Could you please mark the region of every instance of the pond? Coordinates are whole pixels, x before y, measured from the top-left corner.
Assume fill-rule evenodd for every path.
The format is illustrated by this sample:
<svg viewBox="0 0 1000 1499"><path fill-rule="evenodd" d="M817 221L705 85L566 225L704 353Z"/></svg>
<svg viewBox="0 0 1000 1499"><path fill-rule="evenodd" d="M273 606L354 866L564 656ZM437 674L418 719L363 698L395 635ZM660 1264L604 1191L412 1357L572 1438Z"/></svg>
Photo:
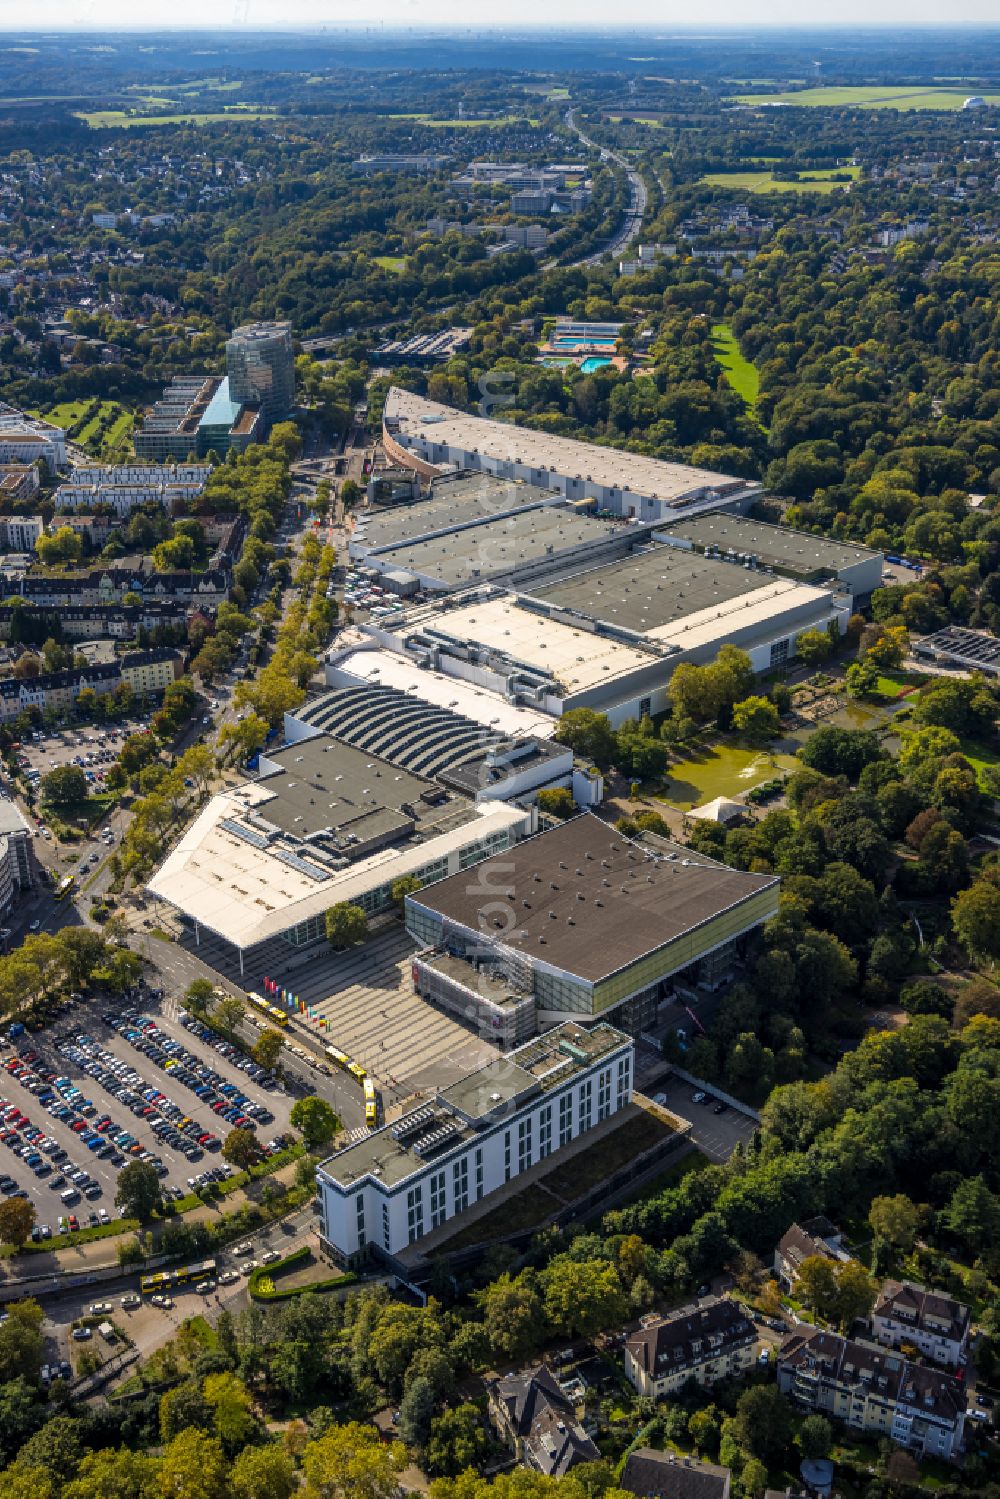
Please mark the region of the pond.
<svg viewBox="0 0 1000 1499"><path fill-rule="evenodd" d="M774 748L760 749L728 745L720 745L669 766L665 775L660 799L685 811L710 801L719 796L734 797L784 773L790 773L801 767L794 753L795 741L786 740Z"/></svg>

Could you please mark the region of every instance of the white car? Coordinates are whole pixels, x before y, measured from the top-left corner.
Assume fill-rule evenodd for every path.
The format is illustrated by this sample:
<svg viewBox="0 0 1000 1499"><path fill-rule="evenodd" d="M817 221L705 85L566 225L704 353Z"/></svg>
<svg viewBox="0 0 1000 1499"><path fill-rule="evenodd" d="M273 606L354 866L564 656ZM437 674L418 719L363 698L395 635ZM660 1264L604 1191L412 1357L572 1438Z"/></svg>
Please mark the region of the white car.
<svg viewBox="0 0 1000 1499"><path fill-rule="evenodd" d="M278 1251L271 1249L261 1255L261 1264L266 1265L272 1264L281 1260L282 1256Z"/></svg>
<svg viewBox="0 0 1000 1499"><path fill-rule="evenodd" d="M704 1091L697 1091L691 1095L691 1102L699 1104L705 1102L706 1095Z"/></svg>
<svg viewBox="0 0 1000 1499"><path fill-rule="evenodd" d="M219 1274L218 1279L219 1284L224 1285L230 1285L237 1282L240 1277L239 1271L235 1269L226 1269Z"/></svg>
<svg viewBox="0 0 1000 1499"><path fill-rule="evenodd" d="M155 1294L150 1299L152 1305L162 1309L172 1309L175 1303L172 1298L167 1295L161 1294Z"/></svg>
<svg viewBox="0 0 1000 1499"><path fill-rule="evenodd" d="M198 1283L195 1288L197 1293L203 1295L210 1295L216 1288L216 1282L213 1280L205 1280Z"/></svg>
<svg viewBox="0 0 1000 1499"><path fill-rule="evenodd" d="M107 1316L112 1314L113 1308L110 1302L95 1302L90 1305L89 1310L89 1314L93 1316Z"/></svg>
<svg viewBox="0 0 1000 1499"><path fill-rule="evenodd" d="M91 1327L79 1327L73 1330L72 1336L75 1341L86 1341L91 1339L93 1335Z"/></svg>
<svg viewBox="0 0 1000 1499"><path fill-rule="evenodd" d="M233 1253L240 1256L249 1255L253 1254L253 1246L251 1242L245 1241L233 1247Z"/></svg>
<svg viewBox="0 0 1000 1499"><path fill-rule="evenodd" d="M121 1299L120 1304L123 1310L130 1311L138 1308L142 1305L140 1296L133 1292L125 1294Z"/></svg>

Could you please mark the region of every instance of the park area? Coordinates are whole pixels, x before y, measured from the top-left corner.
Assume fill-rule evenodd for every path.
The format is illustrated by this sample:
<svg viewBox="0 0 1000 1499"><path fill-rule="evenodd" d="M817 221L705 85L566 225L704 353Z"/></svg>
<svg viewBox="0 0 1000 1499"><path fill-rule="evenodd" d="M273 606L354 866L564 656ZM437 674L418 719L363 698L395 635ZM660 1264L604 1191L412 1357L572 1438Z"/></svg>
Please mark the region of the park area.
<svg viewBox="0 0 1000 1499"><path fill-rule="evenodd" d="M63 429L70 439L97 456L109 455L126 443L134 427L134 414L115 402L92 399L79 399L33 410L29 414L43 419Z"/></svg>
<svg viewBox="0 0 1000 1499"><path fill-rule="evenodd" d="M711 334L714 357L725 373L728 383L742 399L749 411L755 407L759 392L759 375L755 364L744 357L731 327L726 323L718 323L712 326Z"/></svg>

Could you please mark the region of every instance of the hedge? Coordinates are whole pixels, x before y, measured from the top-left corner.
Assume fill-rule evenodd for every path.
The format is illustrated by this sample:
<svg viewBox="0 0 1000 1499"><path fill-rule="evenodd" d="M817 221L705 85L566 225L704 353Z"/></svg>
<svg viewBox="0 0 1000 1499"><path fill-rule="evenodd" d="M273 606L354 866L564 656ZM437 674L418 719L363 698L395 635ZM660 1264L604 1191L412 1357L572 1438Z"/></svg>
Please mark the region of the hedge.
<svg viewBox="0 0 1000 1499"><path fill-rule="evenodd" d="M256 1267L249 1278L248 1290L252 1299L268 1302L292 1297L309 1292L319 1292L346 1287L356 1282L359 1278L351 1272L307 1285L282 1289L275 1285L274 1277L287 1269L305 1262L313 1257L310 1246L303 1246L272 1265Z"/></svg>

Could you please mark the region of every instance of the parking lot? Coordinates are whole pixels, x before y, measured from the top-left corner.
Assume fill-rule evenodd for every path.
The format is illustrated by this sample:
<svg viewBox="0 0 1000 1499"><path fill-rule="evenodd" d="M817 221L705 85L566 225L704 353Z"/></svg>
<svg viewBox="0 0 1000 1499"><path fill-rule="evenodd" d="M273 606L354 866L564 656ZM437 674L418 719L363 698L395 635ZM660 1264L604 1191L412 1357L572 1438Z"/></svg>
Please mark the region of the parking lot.
<svg viewBox="0 0 1000 1499"><path fill-rule="evenodd" d="M113 1010L97 1002L77 1008L72 1023L21 1041L0 1062L0 1193L25 1195L34 1203L39 1221L57 1237L60 1218L75 1217L80 1228L113 1217L118 1173L130 1159L149 1159L159 1174L165 1196L180 1199L208 1171L219 1181L233 1172L221 1156L221 1146L232 1127L249 1128L272 1154L288 1130L292 1099L263 1069L255 1068L230 1044L187 1027L197 1023L146 1005Z"/></svg>
<svg viewBox="0 0 1000 1499"><path fill-rule="evenodd" d="M148 726L135 718L110 725L82 725L49 730L43 728L34 731L21 742L17 754L18 761L31 779L39 779L52 769L64 766L75 766L83 770L92 791L99 791L107 771L116 758L123 742L132 734L144 731Z"/></svg>
<svg viewBox="0 0 1000 1499"><path fill-rule="evenodd" d="M646 1086L647 1095L692 1126L690 1140L715 1163L727 1161L738 1143L747 1143L758 1126L753 1119L732 1106L724 1104L707 1088L698 1088L672 1075ZM696 1094L704 1094L704 1101L694 1102Z"/></svg>

